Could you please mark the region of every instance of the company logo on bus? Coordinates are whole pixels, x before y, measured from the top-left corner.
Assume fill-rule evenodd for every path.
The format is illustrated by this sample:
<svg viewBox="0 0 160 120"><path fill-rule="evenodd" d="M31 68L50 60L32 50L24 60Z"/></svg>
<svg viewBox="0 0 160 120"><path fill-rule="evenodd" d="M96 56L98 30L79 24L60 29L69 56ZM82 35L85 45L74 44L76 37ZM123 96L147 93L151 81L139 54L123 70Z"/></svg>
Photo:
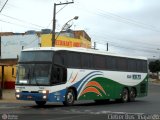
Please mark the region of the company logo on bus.
<svg viewBox="0 0 160 120"><path fill-rule="evenodd" d="M132 74L134 75L127 75L128 80L129 79L140 80L141 79L141 75L137 74Z"/></svg>

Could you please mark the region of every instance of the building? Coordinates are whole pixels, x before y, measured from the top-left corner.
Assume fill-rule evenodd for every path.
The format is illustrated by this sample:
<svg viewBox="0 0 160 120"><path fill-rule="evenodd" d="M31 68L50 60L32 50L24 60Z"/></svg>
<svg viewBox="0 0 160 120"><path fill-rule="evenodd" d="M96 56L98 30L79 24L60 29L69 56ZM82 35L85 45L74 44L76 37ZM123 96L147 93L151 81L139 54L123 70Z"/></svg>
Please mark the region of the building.
<svg viewBox="0 0 160 120"><path fill-rule="evenodd" d="M23 48L38 47L39 43L40 40L38 36L34 34L33 35L17 34L12 34L10 35L4 35L0 37L1 44L0 47L0 66L1 64L0 71L0 82L2 87L3 85L3 88L12 89L14 89L16 76L16 67L20 53ZM4 80L1 79L4 78Z"/></svg>
<svg viewBox="0 0 160 120"><path fill-rule="evenodd" d="M86 32L82 30L78 31L66 30L68 31L63 31L59 34L60 33L56 33L56 35L55 40L56 38L55 45L57 47L78 47L91 48L91 39L87 34ZM42 34L41 37L41 46L44 47L51 47L52 45L52 34Z"/></svg>

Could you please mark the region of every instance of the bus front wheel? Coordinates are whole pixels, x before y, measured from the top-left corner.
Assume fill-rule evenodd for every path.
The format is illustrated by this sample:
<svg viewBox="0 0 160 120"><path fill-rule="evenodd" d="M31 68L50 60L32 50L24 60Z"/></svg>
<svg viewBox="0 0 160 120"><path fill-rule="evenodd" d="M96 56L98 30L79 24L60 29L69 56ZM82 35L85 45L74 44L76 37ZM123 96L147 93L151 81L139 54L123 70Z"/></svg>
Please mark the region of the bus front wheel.
<svg viewBox="0 0 160 120"><path fill-rule="evenodd" d="M46 103L46 101L35 101L35 103L39 106L44 106Z"/></svg>
<svg viewBox="0 0 160 120"><path fill-rule="evenodd" d="M70 106L74 104L75 98L75 94L73 90L72 89L68 89L65 96L65 101L62 103L66 106Z"/></svg>

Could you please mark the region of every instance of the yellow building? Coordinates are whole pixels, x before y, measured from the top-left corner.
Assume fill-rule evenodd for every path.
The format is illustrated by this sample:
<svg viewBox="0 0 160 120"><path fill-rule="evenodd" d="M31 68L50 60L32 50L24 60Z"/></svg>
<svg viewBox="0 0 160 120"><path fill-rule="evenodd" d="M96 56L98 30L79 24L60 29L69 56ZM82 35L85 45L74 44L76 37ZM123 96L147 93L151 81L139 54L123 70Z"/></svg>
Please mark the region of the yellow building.
<svg viewBox="0 0 160 120"><path fill-rule="evenodd" d="M1 62L0 67L0 74L1 72L0 77L0 89L3 85L4 88L10 89L14 89L15 82L16 76L16 68L17 60L16 59L13 59L9 60L0 60L0 64ZM2 73L3 75L3 80L4 80L2 84Z"/></svg>
<svg viewBox="0 0 160 120"><path fill-rule="evenodd" d="M60 36L56 39L55 43L55 47L78 47L91 48L91 43L90 41L86 39L81 36L80 35L80 39L68 37L66 36ZM51 47L52 45L52 35L50 34L45 34L41 35L41 46L44 47Z"/></svg>

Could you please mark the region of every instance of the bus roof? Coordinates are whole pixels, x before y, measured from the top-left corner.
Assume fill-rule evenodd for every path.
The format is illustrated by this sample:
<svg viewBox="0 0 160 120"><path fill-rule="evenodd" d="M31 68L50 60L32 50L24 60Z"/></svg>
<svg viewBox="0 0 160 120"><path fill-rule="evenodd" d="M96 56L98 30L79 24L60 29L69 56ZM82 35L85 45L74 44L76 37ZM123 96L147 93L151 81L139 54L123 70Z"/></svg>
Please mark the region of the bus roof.
<svg viewBox="0 0 160 120"><path fill-rule="evenodd" d="M34 48L30 48L22 50L23 51L58 51L62 50L71 51L78 52L89 53L102 55L106 55L120 57L130 58L137 59L147 60L147 58L146 57L138 56L135 57L135 56L122 55L120 54L113 53L106 51L92 49L82 48L81 47L71 48L57 47L36 47Z"/></svg>

